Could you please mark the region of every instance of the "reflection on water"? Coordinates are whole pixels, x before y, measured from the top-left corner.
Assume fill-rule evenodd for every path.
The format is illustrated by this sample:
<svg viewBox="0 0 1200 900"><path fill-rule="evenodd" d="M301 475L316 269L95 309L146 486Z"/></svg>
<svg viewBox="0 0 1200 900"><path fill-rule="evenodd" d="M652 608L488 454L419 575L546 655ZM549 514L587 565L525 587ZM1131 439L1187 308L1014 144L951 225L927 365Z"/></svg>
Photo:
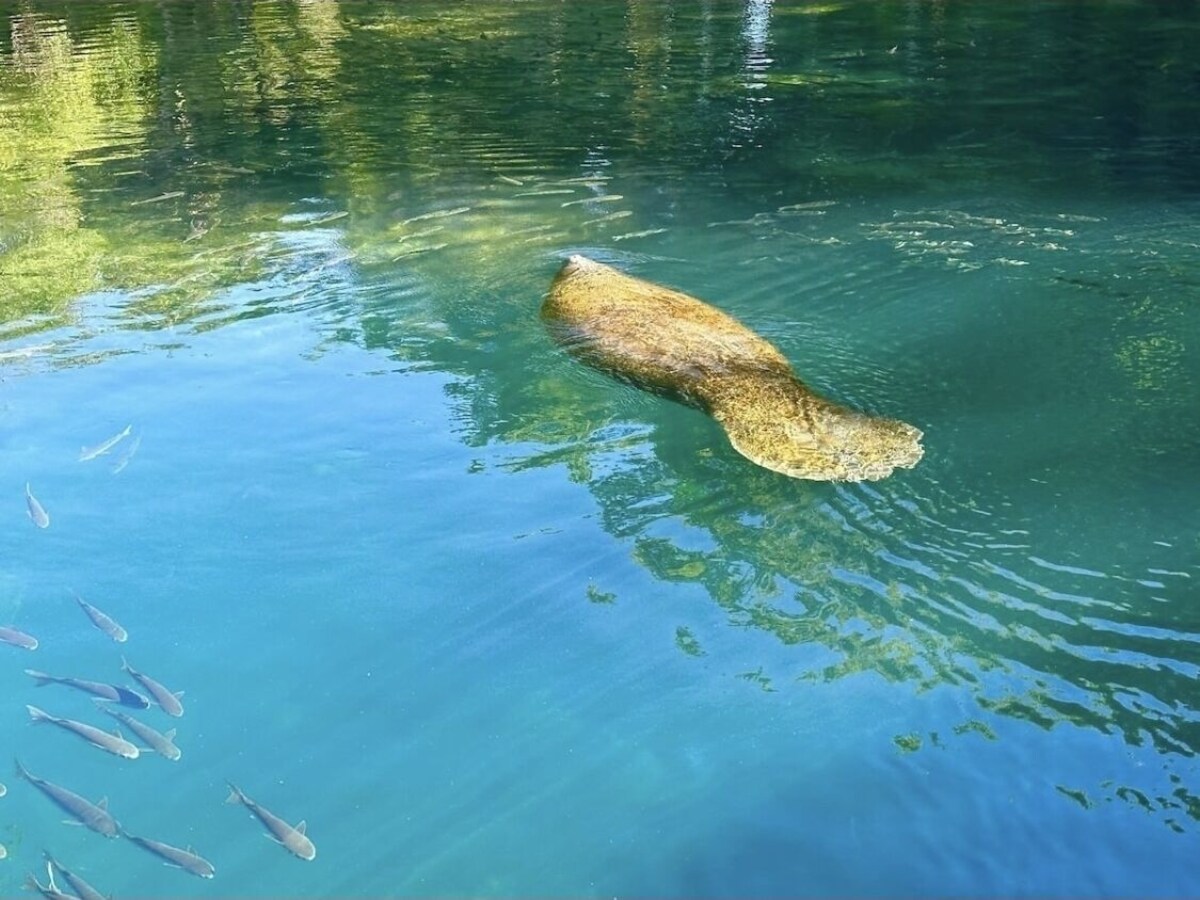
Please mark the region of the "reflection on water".
<svg viewBox="0 0 1200 900"><path fill-rule="evenodd" d="M1091 764L1056 792L1087 810L1115 798L1193 835L1200 819L1200 718L1193 695L1200 668L1200 618L1192 602L1200 569L1194 514L1200 426L1196 422L1200 209L1200 116L1195 115L1197 11L1124 5L763 2L399 5L309 0L296 4L0 4L0 271L4 287L1 361L10 378L36 378L137 353L164 364L204 336L267 317L295 316L313 330L307 363L351 345L371 354L376 375L435 374L455 440L473 459L463 472L442 472L447 495L506 497L540 470L586 488L609 545L574 549L579 566L558 585L591 611L619 618L637 599L615 585L625 558L672 597L705 596L704 608L671 606L664 651L776 695L877 679L930 699L927 711L894 728L889 749L927 757L956 741L997 740L1015 722L1056 734L1075 728L1151 753L1155 766L1114 776ZM721 304L777 343L816 389L849 404L912 421L926 431L927 457L915 471L875 485L802 485L743 464L708 418L614 383L561 357L540 329L535 310L562 256L578 251ZM494 875L479 891L524 892L538 883ZM700 782L715 776L696 755L675 767ZM559 534L550 523L520 536L526 547Z"/></svg>

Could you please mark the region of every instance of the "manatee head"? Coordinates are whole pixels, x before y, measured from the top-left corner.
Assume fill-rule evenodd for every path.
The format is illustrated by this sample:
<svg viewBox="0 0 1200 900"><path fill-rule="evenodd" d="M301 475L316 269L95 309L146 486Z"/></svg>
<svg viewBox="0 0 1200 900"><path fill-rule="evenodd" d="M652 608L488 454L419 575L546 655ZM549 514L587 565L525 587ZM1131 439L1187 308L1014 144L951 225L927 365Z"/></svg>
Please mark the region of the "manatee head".
<svg viewBox="0 0 1200 900"><path fill-rule="evenodd" d="M714 407L713 414L725 429L735 450L756 464L791 477L830 481L856 481L885 479L895 468L912 468L923 456L922 431L901 421L870 416L821 399L795 381L795 390L737 391L731 401Z"/></svg>

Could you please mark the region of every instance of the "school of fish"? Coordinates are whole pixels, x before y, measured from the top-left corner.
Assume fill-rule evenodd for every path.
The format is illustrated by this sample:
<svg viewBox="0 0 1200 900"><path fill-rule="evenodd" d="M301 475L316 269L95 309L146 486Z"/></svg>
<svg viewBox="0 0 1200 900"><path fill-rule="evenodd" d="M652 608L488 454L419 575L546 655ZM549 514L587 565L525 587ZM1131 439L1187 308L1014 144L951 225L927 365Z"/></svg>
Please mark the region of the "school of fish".
<svg viewBox="0 0 1200 900"><path fill-rule="evenodd" d="M31 724L46 725L77 738L76 744L85 744L128 762L152 754L173 762L181 760L182 752L175 743L176 728L163 731L125 711L155 708L174 719L184 715L181 691L173 691L152 676L133 668L122 655L119 669L137 688L107 681L95 681L71 675L53 674L30 668L24 669L36 688L55 685L71 689L71 693L90 695L95 710L116 719L117 727L110 729L48 711L26 702ZM120 838L166 865L208 880L215 876L215 866L190 847L181 847L130 832L109 812L107 798L91 801L85 796L28 770L20 759L15 759L15 775L64 813L69 823L80 825L108 839ZM292 825L256 802L231 782L227 803L242 805L263 827L267 836L300 860L315 860L316 847L308 836L305 820ZM44 897L71 900L96 900L112 896L96 889L44 850L46 881L44 885L32 870L26 877L25 888ZM74 601L94 628L113 642L125 645L130 633L110 615L71 590ZM38 638L14 624L0 625L0 645L31 652L42 646ZM110 437L81 451L78 460L83 463L106 455L133 433L132 424ZM37 529L49 528L51 517L28 483L24 492L27 514ZM114 474L124 470L141 442L138 434L110 469ZM0 861L11 855L0 842ZM7 787L0 782L0 799L7 795ZM0 658L13 652L0 647ZM122 734L121 725L133 737L134 741Z"/></svg>

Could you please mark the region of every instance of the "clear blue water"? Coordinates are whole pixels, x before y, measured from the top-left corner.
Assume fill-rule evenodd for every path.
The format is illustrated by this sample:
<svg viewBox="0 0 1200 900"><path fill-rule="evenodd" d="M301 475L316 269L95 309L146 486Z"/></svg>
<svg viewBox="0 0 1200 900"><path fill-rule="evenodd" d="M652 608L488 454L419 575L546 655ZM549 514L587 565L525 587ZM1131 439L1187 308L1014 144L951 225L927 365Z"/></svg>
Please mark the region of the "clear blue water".
<svg viewBox="0 0 1200 900"><path fill-rule="evenodd" d="M14 775L0 804L0 895L15 895L45 849L113 896L597 896L1194 894L1200 817L1199 608L1200 109L1195 7L1078 4L620 3L316 3L0 4L0 483L6 502L0 619L40 638L34 653L0 645L0 752L109 808L131 832L197 850L217 867L211 883L165 867L130 844L61 824L62 813ZM921 465L869 486L796 482L748 465L707 417L586 370L552 346L536 311L560 260L578 251L717 303L777 343L807 382L840 401L916 423L927 435ZM121 656L184 695L184 718L145 713L157 727L177 726L182 760L117 760L27 718L25 703L96 723L86 696L31 683L23 668L118 682ZM242 810L223 805L227 778L289 822L306 820L318 859L292 859ZM131 633L120 648L87 624L70 590L114 615ZM111 471L128 442L89 462L78 453L130 425L141 444L120 473ZM52 518L38 530L24 512L27 481Z"/></svg>

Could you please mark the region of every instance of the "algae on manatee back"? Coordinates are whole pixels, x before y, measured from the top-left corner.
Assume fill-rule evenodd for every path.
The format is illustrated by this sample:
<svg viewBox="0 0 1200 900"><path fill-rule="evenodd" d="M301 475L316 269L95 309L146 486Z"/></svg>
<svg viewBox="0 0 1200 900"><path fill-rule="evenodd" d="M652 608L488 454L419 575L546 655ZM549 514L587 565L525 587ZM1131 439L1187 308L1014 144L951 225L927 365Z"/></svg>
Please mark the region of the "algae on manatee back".
<svg viewBox="0 0 1200 900"><path fill-rule="evenodd" d="M735 450L760 466L792 477L836 481L878 480L898 469L912 467L922 458L921 430L900 421L866 415L822 398L796 378L787 359L775 346L727 314L691 296L628 275L582 256L572 256L555 277L541 313L554 338L581 361L644 388L701 408L721 424Z"/></svg>

